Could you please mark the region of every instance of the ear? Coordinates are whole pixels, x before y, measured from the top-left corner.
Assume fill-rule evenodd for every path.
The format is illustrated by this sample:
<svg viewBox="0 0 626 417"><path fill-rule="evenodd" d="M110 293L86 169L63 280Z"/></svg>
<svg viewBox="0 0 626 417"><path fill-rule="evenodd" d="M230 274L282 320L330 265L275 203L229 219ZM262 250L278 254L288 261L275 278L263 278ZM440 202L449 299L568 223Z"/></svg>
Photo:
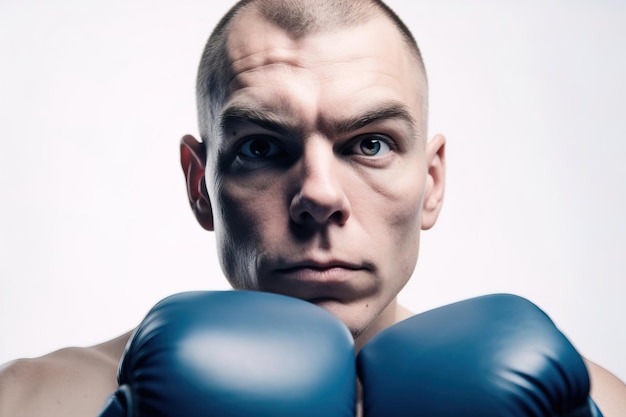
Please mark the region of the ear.
<svg viewBox="0 0 626 417"><path fill-rule="evenodd" d="M436 135L426 146L426 160L428 167L428 173L426 183L422 212L422 222L421 226L422 230L427 230L434 226L442 207L444 194L445 182L445 137L441 135Z"/></svg>
<svg viewBox="0 0 626 417"><path fill-rule="evenodd" d="M206 152L205 146L190 135L186 135L181 139L180 146L180 158L181 164L185 177L190 205L198 221L203 228L212 232L214 228L212 209L206 186L205 178Z"/></svg>

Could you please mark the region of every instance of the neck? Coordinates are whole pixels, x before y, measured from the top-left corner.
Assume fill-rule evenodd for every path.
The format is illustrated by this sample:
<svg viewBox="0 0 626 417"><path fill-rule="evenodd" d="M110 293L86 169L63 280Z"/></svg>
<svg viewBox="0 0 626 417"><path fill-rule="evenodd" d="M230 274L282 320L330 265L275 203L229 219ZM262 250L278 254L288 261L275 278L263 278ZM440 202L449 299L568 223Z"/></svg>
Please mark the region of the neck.
<svg viewBox="0 0 626 417"><path fill-rule="evenodd" d="M394 299L384 311L380 315L359 337L355 339L355 350L357 354L364 345L375 335L382 330L412 316L412 312L397 303L397 299ZM363 395L361 382L357 379L356 417L363 417Z"/></svg>
<svg viewBox="0 0 626 417"><path fill-rule="evenodd" d="M355 339L355 350L357 354L363 346L375 335L382 330L399 322L413 315L413 313L397 303L397 299L394 298L392 301L370 326L365 329L364 332Z"/></svg>

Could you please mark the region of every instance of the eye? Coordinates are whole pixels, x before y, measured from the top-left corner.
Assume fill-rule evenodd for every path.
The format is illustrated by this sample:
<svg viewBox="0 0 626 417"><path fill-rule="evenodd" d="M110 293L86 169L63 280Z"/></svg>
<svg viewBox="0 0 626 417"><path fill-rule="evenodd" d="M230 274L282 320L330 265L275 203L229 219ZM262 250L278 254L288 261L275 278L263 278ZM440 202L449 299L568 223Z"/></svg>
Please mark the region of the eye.
<svg viewBox="0 0 626 417"><path fill-rule="evenodd" d="M380 136L376 135L369 135L363 137L351 146L349 150L349 153L371 157L384 155L391 151L391 147L386 139Z"/></svg>
<svg viewBox="0 0 626 417"><path fill-rule="evenodd" d="M250 159L263 159L272 158L280 155L282 152L281 148L269 137L262 135L254 136L243 142L239 149L239 154L244 157Z"/></svg>

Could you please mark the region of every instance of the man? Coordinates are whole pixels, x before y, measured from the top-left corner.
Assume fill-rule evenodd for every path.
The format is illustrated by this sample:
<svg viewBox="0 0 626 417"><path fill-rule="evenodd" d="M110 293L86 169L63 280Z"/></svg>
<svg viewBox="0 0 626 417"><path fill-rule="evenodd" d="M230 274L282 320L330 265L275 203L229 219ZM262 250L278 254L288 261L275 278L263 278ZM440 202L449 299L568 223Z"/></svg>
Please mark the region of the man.
<svg viewBox="0 0 626 417"><path fill-rule="evenodd" d="M202 58L198 78L198 105L202 142L186 135L181 141L181 162L186 178L190 204L201 226L216 233L222 267L233 287L275 292L307 300L332 312L346 324L354 336L357 350L377 332L412 315L396 303L396 297L411 275L417 261L420 231L433 227L441 208L444 188L445 146L444 136L427 137L427 79L417 46L405 26L382 3L365 1L246 1L238 3L216 28ZM17 361L3 368L0 393L0 416L95 416L107 395L116 389L116 370L129 334L88 349L66 349L32 361ZM626 386L604 370L588 362L593 388L591 394L605 416L626 415Z"/></svg>

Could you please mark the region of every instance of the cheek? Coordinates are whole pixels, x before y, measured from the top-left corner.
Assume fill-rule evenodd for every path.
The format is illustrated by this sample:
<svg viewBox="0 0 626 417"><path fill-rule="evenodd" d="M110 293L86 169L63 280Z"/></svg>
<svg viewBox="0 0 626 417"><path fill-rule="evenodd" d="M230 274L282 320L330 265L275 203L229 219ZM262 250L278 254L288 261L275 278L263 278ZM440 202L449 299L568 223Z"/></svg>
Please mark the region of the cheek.
<svg viewBox="0 0 626 417"><path fill-rule="evenodd" d="M280 191L271 186L260 184L256 187L244 186L232 181L224 181L216 190L211 200L215 202L214 209L215 233L222 267L232 285L236 288L256 289L256 260L259 252L263 251L268 242L279 227L277 221L284 217L278 203L278 196Z"/></svg>
<svg viewBox="0 0 626 417"><path fill-rule="evenodd" d="M386 178L371 186L378 201L375 210L369 214L369 223L377 229L372 231L376 240L383 242L381 254L387 260L385 264L386 272L396 279L400 277L409 277L412 273L416 263L419 249L421 226L421 215L425 182L425 170L415 169L390 178Z"/></svg>
<svg viewBox="0 0 626 417"><path fill-rule="evenodd" d="M419 196L406 196L406 198L399 200L395 203L394 210L387 215L387 231L386 239L389 239L388 246L389 251L386 258L390 260L384 266L382 272L384 276L383 279L389 283L388 288L394 296L401 290L408 281L412 275L416 266L419 252L420 236L421 229L420 225L421 203Z"/></svg>
<svg viewBox="0 0 626 417"><path fill-rule="evenodd" d="M269 218L275 217L277 206L277 196L279 192L277 182L270 179L259 182L258 178L248 179L233 178L223 180L216 188L215 195L212 200L216 202L216 228L223 229L223 233L244 242L257 240L263 230L263 226Z"/></svg>
<svg viewBox="0 0 626 417"><path fill-rule="evenodd" d="M421 227L421 211L422 197L421 193L407 193L404 197L389 205L394 208L387 215L387 223L391 242L390 246L398 268L402 271L396 271L404 275L410 275L413 271L418 256Z"/></svg>

